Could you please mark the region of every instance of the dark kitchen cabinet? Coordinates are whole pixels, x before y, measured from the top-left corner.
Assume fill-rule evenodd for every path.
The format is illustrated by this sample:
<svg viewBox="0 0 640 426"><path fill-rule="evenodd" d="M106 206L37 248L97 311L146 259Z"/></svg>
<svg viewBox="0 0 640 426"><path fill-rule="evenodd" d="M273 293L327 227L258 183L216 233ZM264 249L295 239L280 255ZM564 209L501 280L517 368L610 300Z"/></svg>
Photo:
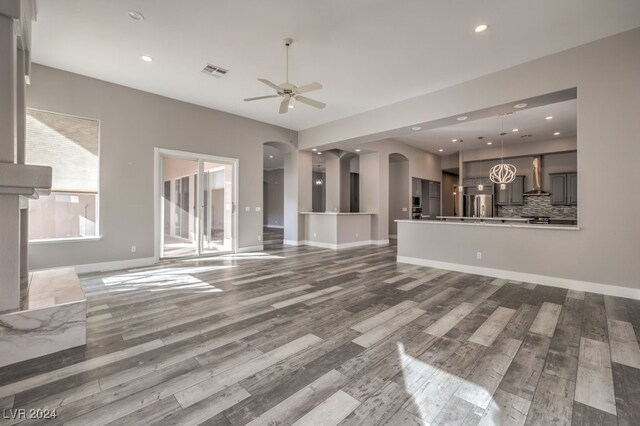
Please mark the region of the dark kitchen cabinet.
<svg viewBox="0 0 640 426"><path fill-rule="evenodd" d="M503 191L498 184L496 185L497 197L497 205L524 205L524 176L516 176L515 180L507 185L506 183L506 187Z"/></svg>
<svg viewBox="0 0 640 426"><path fill-rule="evenodd" d="M577 173L568 173L567 176L567 204L572 205L577 205Z"/></svg>
<svg viewBox="0 0 640 426"><path fill-rule="evenodd" d="M559 173L557 174L550 174L551 188L551 205L577 205L577 173Z"/></svg>
<svg viewBox="0 0 640 426"><path fill-rule="evenodd" d="M415 197L421 197L422 193L422 180L418 178L413 177L412 180L412 196Z"/></svg>

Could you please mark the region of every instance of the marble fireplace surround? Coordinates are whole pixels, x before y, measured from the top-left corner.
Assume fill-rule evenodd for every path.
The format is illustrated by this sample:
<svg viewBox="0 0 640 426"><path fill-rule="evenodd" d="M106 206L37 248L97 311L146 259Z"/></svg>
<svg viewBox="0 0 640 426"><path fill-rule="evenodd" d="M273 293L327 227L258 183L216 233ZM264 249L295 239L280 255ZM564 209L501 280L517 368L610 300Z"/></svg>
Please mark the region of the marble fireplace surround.
<svg viewBox="0 0 640 426"><path fill-rule="evenodd" d="M26 309L0 315L0 367L35 358L86 344L86 299L77 276L73 268L50 269L31 273Z"/></svg>

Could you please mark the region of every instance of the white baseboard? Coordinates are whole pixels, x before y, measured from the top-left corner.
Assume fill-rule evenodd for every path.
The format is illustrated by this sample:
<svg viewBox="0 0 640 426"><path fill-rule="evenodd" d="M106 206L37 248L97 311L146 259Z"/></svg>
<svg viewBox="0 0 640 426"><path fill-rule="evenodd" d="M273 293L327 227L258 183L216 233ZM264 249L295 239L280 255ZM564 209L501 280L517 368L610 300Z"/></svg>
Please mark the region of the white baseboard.
<svg viewBox="0 0 640 426"><path fill-rule="evenodd" d="M389 239L386 239L382 240L374 240L370 243L372 244L377 245L389 245L390 243Z"/></svg>
<svg viewBox="0 0 640 426"><path fill-rule="evenodd" d="M389 239L397 239L397 235L395 235L389 234Z"/></svg>
<svg viewBox="0 0 640 426"><path fill-rule="evenodd" d="M75 269L77 274L118 270L130 269L148 266L150 266L156 263L156 260L153 256L148 258L142 258L98 263L75 265Z"/></svg>
<svg viewBox="0 0 640 426"><path fill-rule="evenodd" d="M313 241L305 241L306 245L311 246L317 247L337 250L370 245L374 244L374 242L370 240L361 241L353 242L338 244L319 242Z"/></svg>
<svg viewBox="0 0 640 426"><path fill-rule="evenodd" d="M285 240L287 239L283 240L283 244L286 245L299 246L306 245L306 241L302 240Z"/></svg>
<svg viewBox="0 0 640 426"><path fill-rule="evenodd" d="M284 229L284 226L276 225L272 225L267 224L263 225L263 227L267 228Z"/></svg>
<svg viewBox="0 0 640 426"><path fill-rule="evenodd" d="M613 296L622 297L640 300L640 289L577 280L511 271L491 268L437 261L419 258L402 256L397 256L398 263L406 263L416 265L481 275L504 279L531 283L574 290L597 293Z"/></svg>
<svg viewBox="0 0 640 426"><path fill-rule="evenodd" d="M244 247L240 247L237 249L237 253L254 252L258 251L262 251L264 250L264 246L262 245L257 245L255 246Z"/></svg>

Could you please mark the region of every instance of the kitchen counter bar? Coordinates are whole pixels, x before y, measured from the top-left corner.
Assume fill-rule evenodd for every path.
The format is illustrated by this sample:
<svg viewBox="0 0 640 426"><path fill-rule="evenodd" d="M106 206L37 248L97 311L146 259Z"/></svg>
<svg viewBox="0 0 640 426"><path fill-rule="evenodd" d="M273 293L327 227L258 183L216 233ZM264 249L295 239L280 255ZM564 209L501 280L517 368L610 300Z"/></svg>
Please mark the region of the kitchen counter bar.
<svg viewBox="0 0 640 426"><path fill-rule="evenodd" d="M495 217L472 217L450 216L436 216L436 219L447 220L467 221L480 222L508 222L529 223L532 219L522 218Z"/></svg>
<svg viewBox="0 0 640 426"><path fill-rule="evenodd" d="M477 219L492 219L490 218L466 218L466 221L458 220L454 221L440 220L396 220L397 223L410 223L432 225L455 226L474 226L489 227L512 228L537 229L552 230L563 230L576 231L581 229L578 226L572 225L560 225L538 224L523 223L519 221L511 223L493 223L496 221L480 221ZM471 219L476 219L475 221Z"/></svg>

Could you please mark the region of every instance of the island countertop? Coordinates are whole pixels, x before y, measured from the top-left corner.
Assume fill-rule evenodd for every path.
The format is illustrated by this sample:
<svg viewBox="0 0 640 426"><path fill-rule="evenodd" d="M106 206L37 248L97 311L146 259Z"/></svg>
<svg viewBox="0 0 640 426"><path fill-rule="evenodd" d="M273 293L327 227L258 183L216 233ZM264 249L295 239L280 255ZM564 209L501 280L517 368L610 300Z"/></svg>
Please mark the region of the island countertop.
<svg viewBox="0 0 640 426"><path fill-rule="evenodd" d="M368 212L301 212L298 214L313 215L374 215L378 213Z"/></svg>
<svg viewBox="0 0 640 426"><path fill-rule="evenodd" d="M439 220L394 220L398 223L409 223L430 225L443 226L474 226L489 227L512 228L539 229L550 230L560 230L577 231L581 229L578 226L572 225L560 225L538 224L523 223L519 222L505 223L496 223L496 221L479 221L483 218L475 218L478 220L473 221L474 218L466 218L468 220L457 220L453 221Z"/></svg>

